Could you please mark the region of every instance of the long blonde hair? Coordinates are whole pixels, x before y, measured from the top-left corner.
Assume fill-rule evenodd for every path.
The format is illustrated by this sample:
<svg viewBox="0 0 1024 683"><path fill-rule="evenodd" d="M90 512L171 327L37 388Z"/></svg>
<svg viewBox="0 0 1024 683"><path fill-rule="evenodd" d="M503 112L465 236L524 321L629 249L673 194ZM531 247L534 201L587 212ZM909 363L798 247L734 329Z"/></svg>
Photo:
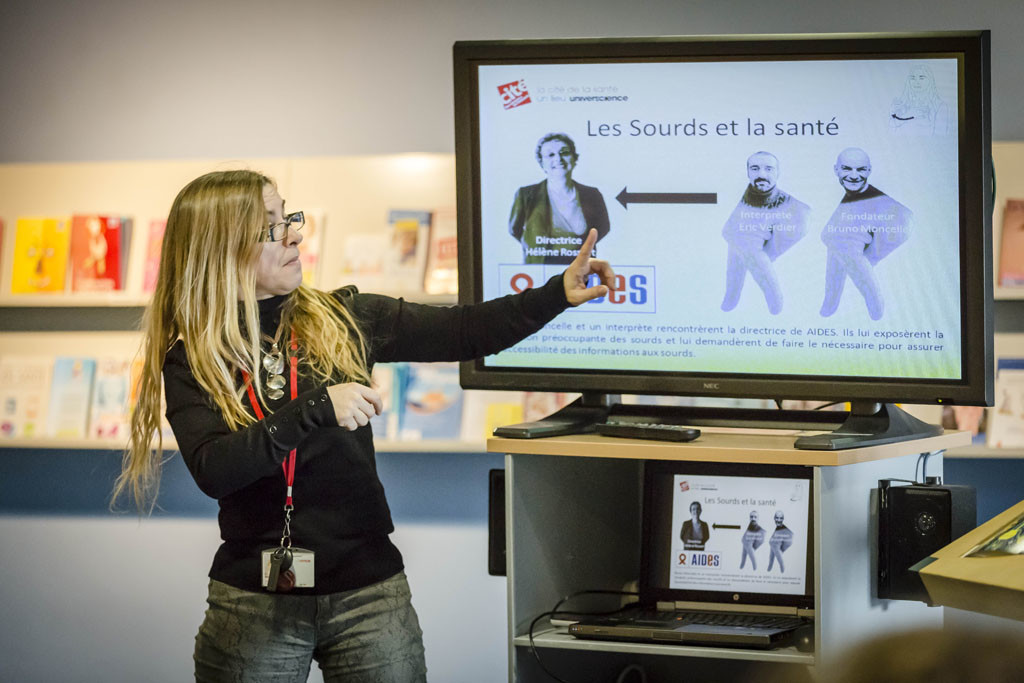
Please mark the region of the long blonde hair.
<svg viewBox="0 0 1024 683"><path fill-rule="evenodd" d="M261 359L259 319L255 296L256 265L268 224L262 189L273 181L251 170L211 172L192 181L179 192L168 214L155 292L143 318L142 370L131 420L130 438L112 496L112 504L128 491L141 511L151 511L155 504L163 461L162 416L162 370L168 350L179 339L183 341L192 374L231 430L238 430L255 422L242 403L245 387L239 384L243 372L257 378ZM305 363L319 381L326 382L338 376L368 383L365 342L350 312L331 295L301 285L287 297L281 315L294 331ZM253 382L263 404L260 382Z"/></svg>

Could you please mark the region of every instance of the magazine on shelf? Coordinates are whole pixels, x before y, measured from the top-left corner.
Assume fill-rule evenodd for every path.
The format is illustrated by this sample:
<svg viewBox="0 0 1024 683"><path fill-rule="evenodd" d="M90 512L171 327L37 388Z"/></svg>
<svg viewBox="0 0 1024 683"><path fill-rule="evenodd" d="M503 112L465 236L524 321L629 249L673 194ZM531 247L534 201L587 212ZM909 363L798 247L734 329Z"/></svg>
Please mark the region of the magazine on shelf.
<svg viewBox="0 0 1024 683"><path fill-rule="evenodd" d="M47 436L59 438L82 438L87 435L92 388L96 370L96 362L94 358L59 356L54 360L47 419Z"/></svg>
<svg viewBox="0 0 1024 683"><path fill-rule="evenodd" d="M457 227L455 208L435 211L429 233L424 282L424 291L430 295L457 294L458 290Z"/></svg>
<svg viewBox="0 0 1024 683"><path fill-rule="evenodd" d="M523 422L523 392L471 390L464 392L464 401L461 434L461 439L466 442L479 443L491 437L495 428Z"/></svg>
<svg viewBox="0 0 1024 683"><path fill-rule="evenodd" d="M21 217L16 220L11 287L11 293L65 292L70 239L70 217Z"/></svg>
<svg viewBox="0 0 1024 683"><path fill-rule="evenodd" d="M124 241L121 216L89 214L77 214L72 217L70 249L71 277L71 290L76 292L89 291L111 291L123 289L123 266L127 258Z"/></svg>
<svg viewBox="0 0 1024 683"><path fill-rule="evenodd" d="M990 448L1015 448L1024 447L1024 358L1001 358L997 362L994 408L989 409L986 443Z"/></svg>
<svg viewBox="0 0 1024 683"><path fill-rule="evenodd" d="M54 359L50 356L18 355L6 355L0 358L0 439L11 438L32 438L45 436L46 414Z"/></svg>
<svg viewBox="0 0 1024 683"><path fill-rule="evenodd" d="M392 288L389 283L386 265L389 257L390 243L390 235L384 231L369 233L354 233L343 236L342 260L340 274L340 285L354 285L362 292L382 292Z"/></svg>
<svg viewBox="0 0 1024 683"><path fill-rule="evenodd" d="M999 270L999 285L1005 287L1019 287L1024 286L1024 199L1008 199L1004 211L1000 247Z"/></svg>
<svg viewBox="0 0 1024 683"><path fill-rule="evenodd" d="M127 289L128 266L130 261L130 248L133 235L134 219L128 216L121 216L120 246L120 290Z"/></svg>
<svg viewBox="0 0 1024 683"><path fill-rule="evenodd" d="M399 386L403 363L379 363L374 365L371 376L371 384L379 393L382 403L382 413L373 419L372 424L375 439L387 440L396 439L398 435L399 412L396 408L396 403L400 395L400 390Z"/></svg>
<svg viewBox="0 0 1024 683"><path fill-rule="evenodd" d="M305 224L301 232L302 240L298 245L303 276L303 284L314 287L320 282L319 273L325 225L325 216L324 211L317 209L303 211L305 219Z"/></svg>
<svg viewBox="0 0 1024 683"><path fill-rule="evenodd" d="M388 216L391 237L385 271L390 284L389 289L405 292L417 292L422 291L431 221L431 213L427 211L391 210Z"/></svg>
<svg viewBox="0 0 1024 683"><path fill-rule="evenodd" d="M131 389L131 361L122 357L102 357L97 359L95 379L90 412L89 437L108 439L127 439L129 434L129 409Z"/></svg>
<svg viewBox="0 0 1024 683"><path fill-rule="evenodd" d="M456 440L460 439L463 399L463 391L460 386L458 365L454 363L407 363L405 369L402 396L402 412L399 422L401 440L433 439Z"/></svg>
<svg viewBox="0 0 1024 683"><path fill-rule="evenodd" d="M143 285L142 289L144 293L152 293L155 289L159 268L163 237L166 225L166 219L154 219L149 222L149 227L143 273Z"/></svg>
<svg viewBox="0 0 1024 683"><path fill-rule="evenodd" d="M976 445L985 445L987 438L987 425L989 418L988 412L984 407L976 406L943 406L941 416L941 425L944 429L968 431L972 434L972 443Z"/></svg>

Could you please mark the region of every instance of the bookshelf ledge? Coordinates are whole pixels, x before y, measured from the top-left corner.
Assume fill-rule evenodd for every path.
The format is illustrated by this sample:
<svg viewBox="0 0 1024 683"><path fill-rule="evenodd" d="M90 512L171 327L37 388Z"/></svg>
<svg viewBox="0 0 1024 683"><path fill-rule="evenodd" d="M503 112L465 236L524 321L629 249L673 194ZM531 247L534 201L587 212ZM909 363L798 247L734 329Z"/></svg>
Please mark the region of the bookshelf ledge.
<svg viewBox="0 0 1024 683"><path fill-rule="evenodd" d="M84 293L22 294L8 294L0 295L0 307L48 308L63 307L143 307L148 305L150 296L123 292L82 292Z"/></svg>
<svg viewBox="0 0 1024 683"><path fill-rule="evenodd" d="M62 450L124 450L125 441L114 439L82 438L43 438L16 438L0 440L0 448L17 449ZM486 448L483 442L452 440L430 440L410 441L382 440L375 442L376 452L382 453L486 453ZM164 440L164 451L177 451L177 444L172 440Z"/></svg>

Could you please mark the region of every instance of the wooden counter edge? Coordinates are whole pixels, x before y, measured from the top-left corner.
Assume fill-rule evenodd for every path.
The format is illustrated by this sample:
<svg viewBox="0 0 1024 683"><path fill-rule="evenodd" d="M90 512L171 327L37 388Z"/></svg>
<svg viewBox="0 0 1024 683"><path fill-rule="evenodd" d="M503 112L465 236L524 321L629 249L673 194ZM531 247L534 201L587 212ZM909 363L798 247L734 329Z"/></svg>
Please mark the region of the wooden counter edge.
<svg viewBox="0 0 1024 683"><path fill-rule="evenodd" d="M793 447L794 434L732 433L704 433L695 442L681 443L607 437L591 434L532 439L489 438L486 444L487 451L496 453L662 460L682 460L716 462L734 462L820 466L838 466L948 449L970 444L971 436L968 431L947 431L938 436L862 448L833 451L798 450Z"/></svg>

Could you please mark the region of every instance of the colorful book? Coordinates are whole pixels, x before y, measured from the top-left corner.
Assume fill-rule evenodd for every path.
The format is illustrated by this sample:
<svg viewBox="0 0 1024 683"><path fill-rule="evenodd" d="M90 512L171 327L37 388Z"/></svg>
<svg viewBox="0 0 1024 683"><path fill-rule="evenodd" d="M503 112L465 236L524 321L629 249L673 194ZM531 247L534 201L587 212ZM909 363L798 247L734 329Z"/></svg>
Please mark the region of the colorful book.
<svg viewBox="0 0 1024 683"><path fill-rule="evenodd" d="M990 410L987 431L987 446L994 448L1015 448L1024 447L1024 369L1020 369L1017 363L1004 363L1004 360L1021 360L1019 359L1000 359L995 383L995 406Z"/></svg>
<svg viewBox="0 0 1024 683"><path fill-rule="evenodd" d="M47 405L54 359L50 356L10 355L0 358L0 438L31 438L45 435Z"/></svg>
<svg viewBox="0 0 1024 683"><path fill-rule="evenodd" d="M390 236L382 231L371 233L355 233L343 236L343 254L340 275L342 284L354 284L363 292L386 291L389 287L386 266L389 259Z"/></svg>
<svg viewBox="0 0 1024 683"><path fill-rule="evenodd" d="M92 388L96 370L96 362L93 358L58 356L54 362L47 421L47 436L61 438L81 438L87 435Z"/></svg>
<svg viewBox="0 0 1024 683"><path fill-rule="evenodd" d="M115 439L127 439L129 432L129 423L131 388L131 361L120 357L105 357L97 360L95 378L90 411L89 436L94 438Z"/></svg>
<svg viewBox="0 0 1024 683"><path fill-rule="evenodd" d="M391 239L388 259L385 269L391 288L398 291L422 291L431 218L431 212L424 211L391 210L388 217Z"/></svg>
<svg viewBox="0 0 1024 683"><path fill-rule="evenodd" d="M372 423L375 438L383 440L396 439L398 435L398 428L399 412L396 408L396 402L401 393L401 388L399 384L404 368L404 364L398 363L380 363L374 365L371 376L371 384L380 394L382 401L382 413L374 418Z"/></svg>
<svg viewBox="0 0 1024 683"><path fill-rule="evenodd" d="M458 440L460 436L463 398L463 392L460 386L458 365L454 363L408 363L406 369L403 393L402 413L400 419L400 438L404 440L435 439Z"/></svg>
<svg viewBox="0 0 1024 683"><path fill-rule="evenodd" d="M134 222L133 218L126 216L121 216L120 246L120 289L127 289L128 266L130 259Z"/></svg>
<svg viewBox="0 0 1024 683"><path fill-rule="evenodd" d="M473 390L464 392L461 438L464 441L478 443L492 436L495 428L523 422L523 393L514 391L494 391Z"/></svg>
<svg viewBox="0 0 1024 683"><path fill-rule="evenodd" d="M26 217L17 219L15 226L15 241L11 288L11 293L61 292L65 290L70 239L70 219L65 217Z"/></svg>
<svg viewBox="0 0 1024 683"><path fill-rule="evenodd" d="M159 269L163 238L166 226L166 219L154 219L150 220L143 274L143 293L151 293L155 290Z"/></svg>
<svg viewBox="0 0 1024 683"><path fill-rule="evenodd" d="M122 250L122 218L117 216L89 214L85 215L78 214L72 217L70 253L72 280L72 291L110 291L123 289Z"/></svg>
<svg viewBox="0 0 1024 683"><path fill-rule="evenodd" d="M457 225L455 209L446 209L434 212L429 236L424 281L424 291L428 294L457 294L458 290Z"/></svg>
<svg viewBox="0 0 1024 683"><path fill-rule="evenodd" d="M945 429L965 431L971 432L973 445L984 445L987 439L987 425L988 413L984 407L976 406L944 406L941 413L941 426Z"/></svg>
<svg viewBox="0 0 1024 683"><path fill-rule="evenodd" d="M580 395L560 392L523 392L523 421L538 421L555 413L576 399Z"/></svg>
<svg viewBox="0 0 1024 683"><path fill-rule="evenodd" d="M999 276L999 285L1005 287L1015 287L1024 286L1024 199L1009 199L1004 210L1000 249Z"/></svg>
<svg viewBox="0 0 1024 683"><path fill-rule="evenodd" d="M303 283L308 286L315 287L319 282L319 272L325 224L325 213L321 210L304 210L305 224L301 232L303 238L299 245L300 261L302 265Z"/></svg>

